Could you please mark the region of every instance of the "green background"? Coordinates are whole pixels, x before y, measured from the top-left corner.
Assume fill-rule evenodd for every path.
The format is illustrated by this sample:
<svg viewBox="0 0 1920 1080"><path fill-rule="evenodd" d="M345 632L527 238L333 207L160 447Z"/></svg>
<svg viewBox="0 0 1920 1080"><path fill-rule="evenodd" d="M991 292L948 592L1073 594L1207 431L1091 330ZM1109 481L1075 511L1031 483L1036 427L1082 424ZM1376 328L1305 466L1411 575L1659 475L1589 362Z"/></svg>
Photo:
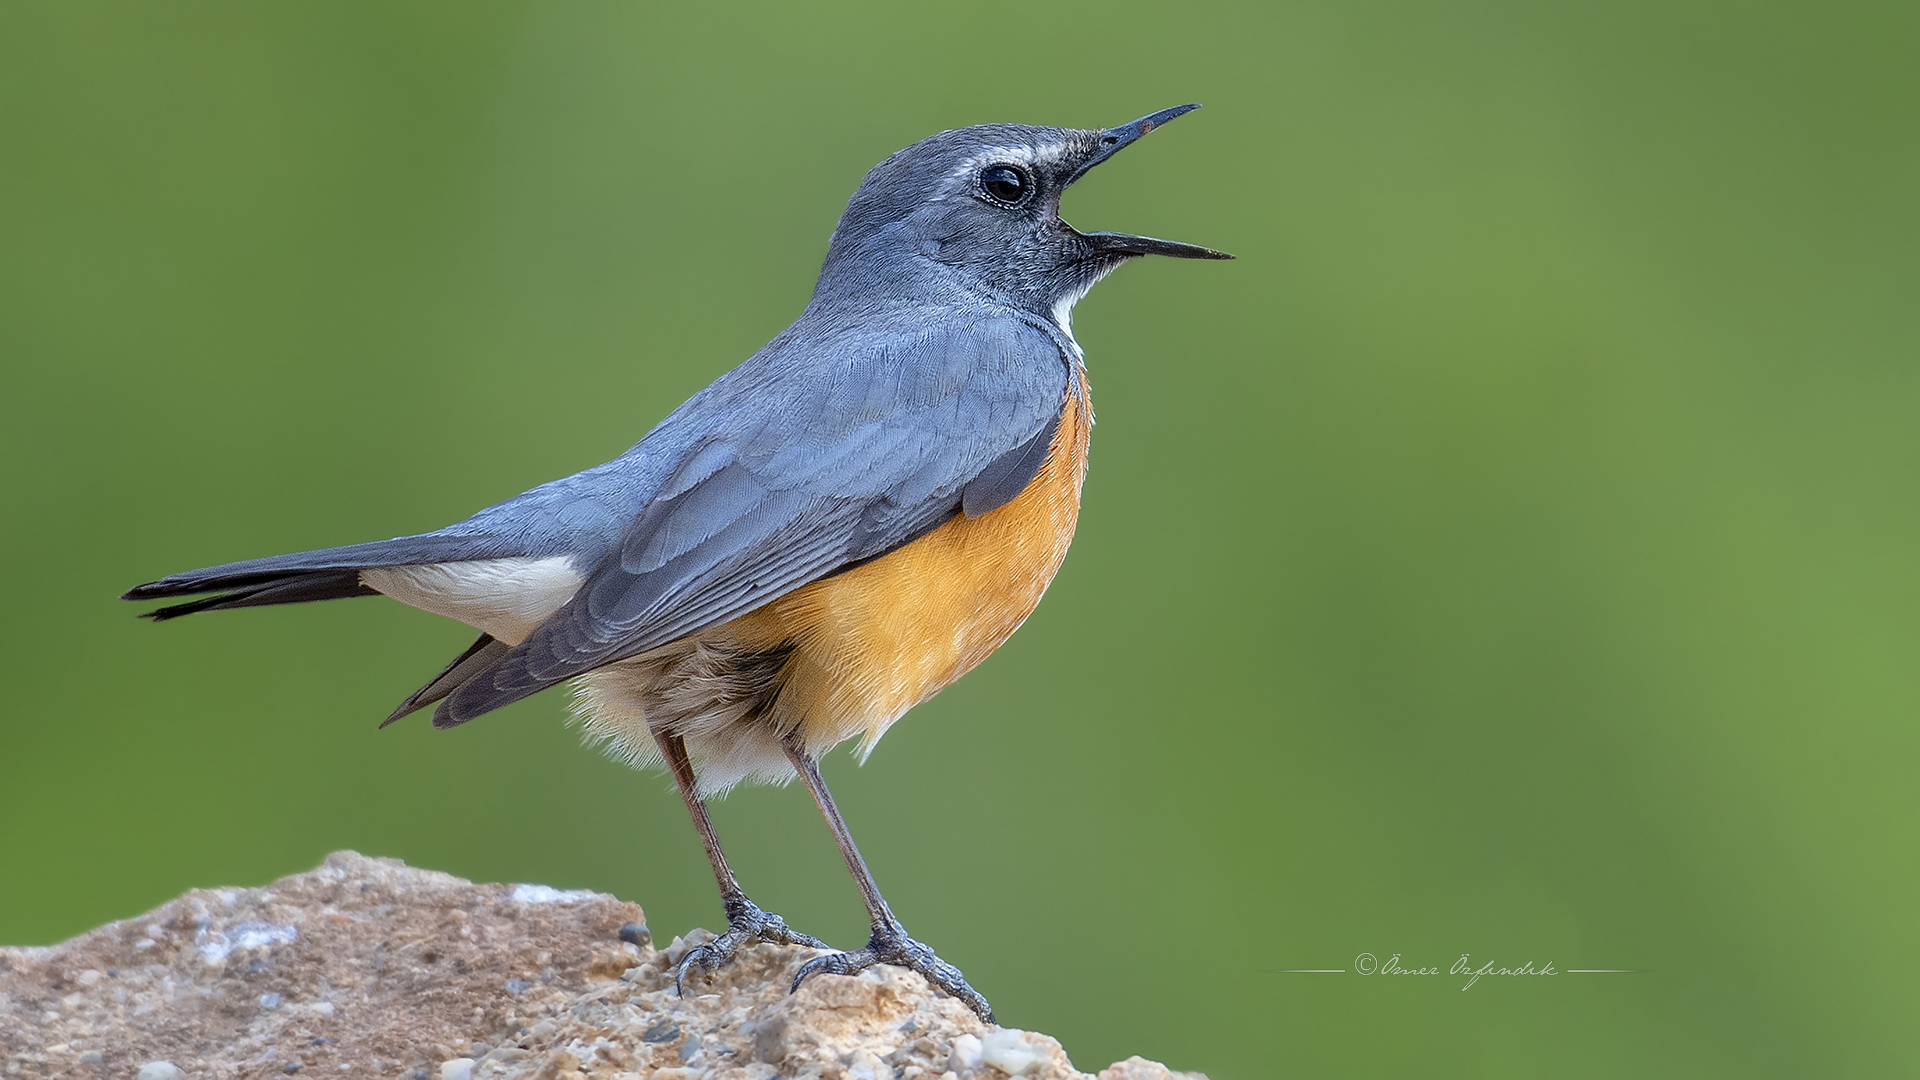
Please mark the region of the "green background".
<svg viewBox="0 0 1920 1080"><path fill-rule="evenodd" d="M524 488L605 460L798 313L843 201L873 161L936 129L995 120L1101 127L1188 100L1209 105L1099 171L1066 200L1070 221L1224 247L1240 262L1130 264L1078 308L1100 419L1078 543L1040 612L991 662L896 727L864 769L836 753L827 772L894 908L992 998L1006 1023L1056 1033L1085 1069L1134 1052L1224 1076L1880 1076L1913 1071L1920 608L1919 6L1381 3L773 8L385 3L247 5L8 4L0 10L0 551L10 572L0 652L0 942L47 943L203 885L265 883L345 846L478 878L606 889L642 902L661 936L720 920L702 855L669 784L582 750L553 692L451 733L373 725L471 638L461 626L379 599L215 615L155 628L113 598L131 584L196 565L433 529ZM850 947L865 935L858 901L803 790L741 790L716 815L751 893L796 924ZM1461 982L1352 973L1359 952L1445 967L1457 957L1644 972Z"/></svg>

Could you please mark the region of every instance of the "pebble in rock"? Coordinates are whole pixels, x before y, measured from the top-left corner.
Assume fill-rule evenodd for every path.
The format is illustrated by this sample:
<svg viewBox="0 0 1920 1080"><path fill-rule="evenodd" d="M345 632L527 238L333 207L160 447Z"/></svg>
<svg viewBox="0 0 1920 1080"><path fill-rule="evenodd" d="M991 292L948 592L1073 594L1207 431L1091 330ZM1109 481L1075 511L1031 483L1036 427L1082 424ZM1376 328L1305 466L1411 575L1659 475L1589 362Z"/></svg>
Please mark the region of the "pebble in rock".
<svg viewBox="0 0 1920 1080"><path fill-rule="evenodd" d="M680 1030L677 1024L671 1020L664 1019L654 1023L646 1029L642 1035L643 1042L650 1043L659 1043L672 1041L680 1037Z"/></svg>
<svg viewBox="0 0 1920 1080"><path fill-rule="evenodd" d="M155 1061L145 1064L136 1075L136 1080L183 1080L185 1073L169 1061Z"/></svg>

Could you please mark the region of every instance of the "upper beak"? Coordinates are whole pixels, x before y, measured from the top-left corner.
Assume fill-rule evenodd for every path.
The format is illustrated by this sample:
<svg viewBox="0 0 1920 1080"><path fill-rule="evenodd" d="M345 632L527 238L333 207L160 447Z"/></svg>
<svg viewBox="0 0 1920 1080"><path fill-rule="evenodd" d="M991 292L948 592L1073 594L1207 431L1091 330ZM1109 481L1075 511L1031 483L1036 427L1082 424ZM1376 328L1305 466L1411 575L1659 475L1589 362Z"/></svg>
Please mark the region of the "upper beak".
<svg viewBox="0 0 1920 1080"><path fill-rule="evenodd" d="M1127 255L1163 255L1180 258L1233 259L1230 254L1194 245L1122 233L1097 232L1082 234L1093 246L1097 253ZM1197 104L1188 104L1162 110L1123 125L1103 130L1097 151L1072 174L1067 183L1071 184L1097 165L1107 160L1120 150L1173 119L1201 107Z"/></svg>

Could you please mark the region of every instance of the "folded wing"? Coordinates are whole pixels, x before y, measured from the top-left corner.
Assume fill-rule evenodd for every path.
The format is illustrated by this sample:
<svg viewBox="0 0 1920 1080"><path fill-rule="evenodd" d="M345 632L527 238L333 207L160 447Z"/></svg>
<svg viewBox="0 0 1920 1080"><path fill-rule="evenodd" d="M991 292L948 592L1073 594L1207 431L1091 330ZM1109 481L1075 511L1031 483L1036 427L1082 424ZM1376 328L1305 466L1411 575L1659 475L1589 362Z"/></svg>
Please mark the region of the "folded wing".
<svg viewBox="0 0 1920 1080"><path fill-rule="evenodd" d="M452 726L594 669L732 619L811 581L898 547L960 512L977 516L1012 498L1035 474L1067 391L1070 362L1050 333L1015 318L967 324L928 318L932 329L912 334L849 330L799 357L783 357L779 341L663 422L660 432L702 424L647 505L633 517L572 599L529 636L448 696L435 712L435 726Z"/></svg>

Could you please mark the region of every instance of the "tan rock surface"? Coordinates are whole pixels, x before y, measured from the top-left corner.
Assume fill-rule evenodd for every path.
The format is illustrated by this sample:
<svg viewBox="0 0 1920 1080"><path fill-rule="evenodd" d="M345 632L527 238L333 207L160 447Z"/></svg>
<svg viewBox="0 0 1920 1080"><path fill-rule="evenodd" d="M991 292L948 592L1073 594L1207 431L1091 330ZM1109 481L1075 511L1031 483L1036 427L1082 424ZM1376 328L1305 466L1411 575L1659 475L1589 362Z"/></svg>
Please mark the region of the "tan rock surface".
<svg viewBox="0 0 1920 1080"><path fill-rule="evenodd" d="M638 906L601 894L523 885L485 885L342 851L312 871L261 888L195 891L152 912L47 948L0 948L0 1076L197 1080L216 1077L403 1077L409 1080L559 1080L586 1076L624 1080L768 1080L779 1077L861 1080L995 1080L1006 1075L1048 1080L1082 1076L1050 1036L987 1026L911 972L884 966L853 977L821 976L790 996L784 987L812 950L761 945L682 999L669 976L685 942L657 950L636 928L645 921ZM1159 1080L1187 1076L1135 1057L1099 1073L1101 1080Z"/></svg>

